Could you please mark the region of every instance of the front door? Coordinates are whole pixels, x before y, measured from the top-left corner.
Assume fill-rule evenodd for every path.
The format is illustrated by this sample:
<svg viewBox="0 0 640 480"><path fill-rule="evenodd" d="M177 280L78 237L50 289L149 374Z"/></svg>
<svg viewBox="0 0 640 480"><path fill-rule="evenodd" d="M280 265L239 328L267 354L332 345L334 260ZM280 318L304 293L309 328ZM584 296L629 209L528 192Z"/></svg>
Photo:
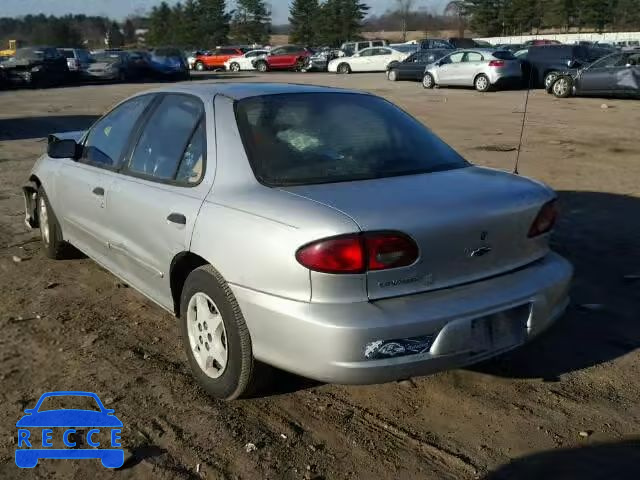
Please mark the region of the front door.
<svg viewBox="0 0 640 480"><path fill-rule="evenodd" d="M131 148L128 160L119 173L109 173L113 180L112 192L107 212L112 230L109 242L110 257L114 260L116 271L129 282L155 301L169 309L173 308L169 279L172 260L181 252L189 250L192 232L198 212L212 184L203 181L206 167L215 170L215 158L209 158L207 163L207 142L205 106L199 98L184 94L166 94L158 102L142 130L139 138Z"/></svg>
<svg viewBox="0 0 640 480"><path fill-rule="evenodd" d="M608 94L612 92L613 88L613 71L624 55L620 53L607 56L595 62L584 70L581 73L578 86L581 93L585 95L589 95Z"/></svg>
<svg viewBox="0 0 640 480"><path fill-rule="evenodd" d="M463 58L466 52L457 52L441 59L441 65L437 70L437 74L438 78L436 80L439 85L457 85L459 81L459 70Z"/></svg>
<svg viewBox="0 0 640 480"><path fill-rule="evenodd" d="M131 134L142 115L152 102L154 95L143 95L132 99L118 106L94 124L85 137L82 156L77 162L70 159L62 160L67 163L60 172L58 191L62 204L60 221L66 239L89 255L104 263L109 235L109 224L106 214L106 209L110 200L110 179L107 172L118 168L126 150Z"/></svg>

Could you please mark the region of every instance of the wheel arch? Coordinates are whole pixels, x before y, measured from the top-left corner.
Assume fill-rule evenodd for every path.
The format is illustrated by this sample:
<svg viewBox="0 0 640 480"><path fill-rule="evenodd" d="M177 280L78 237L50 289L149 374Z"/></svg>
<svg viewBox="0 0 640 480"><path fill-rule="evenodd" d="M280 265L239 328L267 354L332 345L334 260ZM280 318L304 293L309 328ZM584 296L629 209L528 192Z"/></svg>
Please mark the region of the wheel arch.
<svg viewBox="0 0 640 480"><path fill-rule="evenodd" d="M31 174L27 183L23 185L22 189L25 202L25 223L32 228L38 228L39 226L38 217L36 213L37 205L37 192L42 185L41 181L36 174Z"/></svg>
<svg viewBox="0 0 640 480"><path fill-rule="evenodd" d="M183 251L174 256L170 266L169 274L170 286L173 303L174 313L176 317L180 317L180 303L183 288L187 278L192 271L204 265L211 264L206 259L190 251Z"/></svg>

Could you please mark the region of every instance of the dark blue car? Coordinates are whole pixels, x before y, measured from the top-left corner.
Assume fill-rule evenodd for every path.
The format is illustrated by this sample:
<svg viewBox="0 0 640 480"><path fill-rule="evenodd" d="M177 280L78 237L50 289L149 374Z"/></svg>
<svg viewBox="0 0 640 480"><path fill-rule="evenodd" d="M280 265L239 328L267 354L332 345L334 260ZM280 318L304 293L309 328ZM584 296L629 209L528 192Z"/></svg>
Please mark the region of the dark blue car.
<svg viewBox="0 0 640 480"><path fill-rule="evenodd" d="M187 62L182 51L176 48L168 47L162 47L150 51L149 66L151 71L150 73L157 78L171 80L189 80L190 74Z"/></svg>
<svg viewBox="0 0 640 480"><path fill-rule="evenodd" d="M103 465L108 468L117 468L123 465L124 459L124 453L118 441L122 423L114 414L114 410L105 408L97 395L89 392L70 391L44 393L33 409L25 409L25 415L15 424L18 428L18 448L15 453L16 465L22 468L32 468L36 466L39 459L45 458L62 459L84 459L95 458L100 459ZM60 409L39 411L44 400L50 397L89 397L93 398L100 410L70 409ZM101 448L75 448L75 442L71 442L70 435L75 432L75 428L92 428L87 433L87 445ZM64 444L69 448L60 449L48 448L53 432L52 428L66 428L63 435ZM92 440L93 435L100 432L100 429L110 430L110 445L103 445ZM34 433L33 428L42 428L42 442Z"/></svg>

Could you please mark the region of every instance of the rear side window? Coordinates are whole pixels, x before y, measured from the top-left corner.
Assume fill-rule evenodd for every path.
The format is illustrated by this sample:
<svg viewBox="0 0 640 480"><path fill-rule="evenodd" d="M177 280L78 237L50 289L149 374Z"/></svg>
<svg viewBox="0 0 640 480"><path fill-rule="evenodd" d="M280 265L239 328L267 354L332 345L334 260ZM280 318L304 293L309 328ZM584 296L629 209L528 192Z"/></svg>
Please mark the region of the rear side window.
<svg viewBox="0 0 640 480"><path fill-rule="evenodd" d="M238 55L238 52L234 49L221 49L219 52L220 55Z"/></svg>
<svg viewBox="0 0 640 480"><path fill-rule="evenodd" d="M369 42L361 42L357 44L358 51L369 47L372 46Z"/></svg>
<svg viewBox="0 0 640 480"><path fill-rule="evenodd" d="M135 125L138 120L153 99L154 95L144 95L132 99L120 105L94 124L86 138L83 151L83 161L98 166L109 168L117 168L121 161Z"/></svg>
<svg viewBox="0 0 640 480"><path fill-rule="evenodd" d="M504 50L500 51L496 51L492 53L492 57L502 60L515 60L516 58L513 54L512 52Z"/></svg>
<svg viewBox="0 0 640 480"><path fill-rule="evenodd" d="M383 41L372 41L371 44L374 47L380 47L385 45Z"/></svg>
<svg viewBox="0 0 640 480"><path fill-rule="evenodd" d="M236 116L241 136L256 178L261 182L270 186L301 185L361 180L432 172L468 166L467 162L419 122L392 104L380 98L367 95L339 93L303 93L260 96L240 100L235 104Z"/></svg>
<svg viewBox="0 0 640 480"><path fill-rule="evenodd" d="M186 158L189 147L203 117L204 110L201 100L188 95L176 95L172 94L164 97L151 115L144 128L132 155L128 167L129 171L160 180L176 180L182 160ZM196 163L192 159L196 154L189 155L189 163ZM195 181L190 183L195 183L199 182L199 176Z"/></svg>
<svg viewBox="0 0 640 480"><path fill-rule="evenodd" d="M70 49L63 49L58 51L66 58L68 59L72 59L75 58L74 51Z"/></svg>

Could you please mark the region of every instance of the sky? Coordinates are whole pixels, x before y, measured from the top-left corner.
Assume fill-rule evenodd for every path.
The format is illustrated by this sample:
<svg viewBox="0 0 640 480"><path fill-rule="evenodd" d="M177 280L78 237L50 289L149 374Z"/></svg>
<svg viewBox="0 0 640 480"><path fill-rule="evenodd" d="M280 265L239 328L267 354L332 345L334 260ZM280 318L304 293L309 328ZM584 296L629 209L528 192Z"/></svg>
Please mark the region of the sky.
<svg viewBox="0 0 640 480"><path fill-rule="evenodd" d="M155 5L159 4L162 0L0 0L0 16L16 16L41 13L59 15L70 13L77 14L103 15L120 20L130 14L147 12ZM273 16L273 23L277 24L286 23L288 14L289 0L267 0L271 5ZM371 6L371 13L376 14L383 13L394 6L395 0L364 0L364 2ZM447 0L415 0L416 8L425 8L439 12L444 8ZM228 4L233 8L234 0L227 0ZM169 3L176 3L176 0L169 0Z"/></svg>

